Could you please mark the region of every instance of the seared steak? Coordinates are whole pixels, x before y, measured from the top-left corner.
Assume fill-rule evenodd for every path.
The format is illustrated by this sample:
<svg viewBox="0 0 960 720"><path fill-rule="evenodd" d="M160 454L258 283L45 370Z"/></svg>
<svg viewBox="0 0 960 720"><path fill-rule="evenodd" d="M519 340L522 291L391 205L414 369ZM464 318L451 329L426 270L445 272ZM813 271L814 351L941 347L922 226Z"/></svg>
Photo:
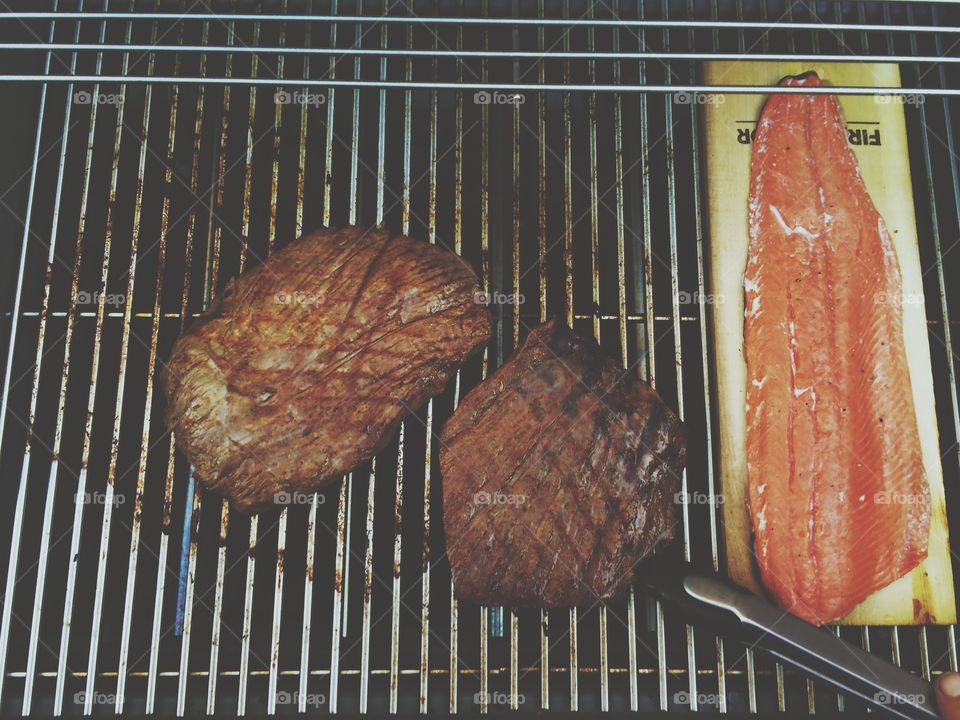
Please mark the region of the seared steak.
<svg viewBox="0 0 960 720"><path fill-rule="evenodd" d="M604 354L594 341L580 338L559 321L551 321L532 331L519 351L498 370L465 397L442 431L440 452L446 537L455 593L462 600L488 605L553 607L587 604L620 596L631 581L635 564L674 534L686 443L684 425L653 390Z"/></svg>
<svg viewBox="0 0 960 720"><path fill-rule="evenodd" d="M435 245L375 230L350 227L339 230L321 230L304 236L229 284L211 311L177 340L163 377L168 400L167 421L204 487L227 497L238 510L249 511L287 499L293 492L312 492L378 453L387 443L404 415L441 391L462 361L490 337L488 308L475 300L480 289L474 273L460 257Z"/></svg>

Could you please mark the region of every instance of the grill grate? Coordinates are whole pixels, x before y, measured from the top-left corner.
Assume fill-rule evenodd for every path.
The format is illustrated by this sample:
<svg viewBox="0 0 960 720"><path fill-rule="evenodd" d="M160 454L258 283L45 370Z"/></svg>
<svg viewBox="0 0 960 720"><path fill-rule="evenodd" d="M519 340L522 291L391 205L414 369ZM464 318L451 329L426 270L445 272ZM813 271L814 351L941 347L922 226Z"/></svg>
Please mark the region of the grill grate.
<svg viewBox="0 0 960 720"><path fill-rule="evenodd" d="M649 379L691 426L691 451L684 489L714 497L718 482L713 456L706 298L699 106L677 102L676 91L716 92L698 82L697 62L716 57L807 57L902 62L905 92L927 100L907 108L948 507L958 494L960 418L951 332L958 308L945 279L957 276L960 193L951 95L957 94L957 9L946 3L678 3L316 2L92 5L78 2L0 15L0 78L36 99L37 121L24 178L23 232L10 305L0 433L0 471L18 497L1 516L11 543L0 631L0 702L6 712L345 712L555 710L851 711L837 695L670 616L640 593L621 604L559 611L503 610L503 638L495 610L456 604L443 554L435 435L464 393L504 359L533 325L557 313ZM335 485L283 510L248 519L189 489L189 469L164 430L157 374L177 334L237 274L307 228L375 222L456 250L476 266L486 289L525 297L523 304L501 305L490 350L466 365L448 391L409 418L388 450ZM843 628L843 636L926 676L957 667L955 628ZM684 505L684 549L693 562L721 568L717 503ZM190 514L183 638L173 633L177 605L178 539ZM523 103L478 103L474 93L522 93Z"/></svg>

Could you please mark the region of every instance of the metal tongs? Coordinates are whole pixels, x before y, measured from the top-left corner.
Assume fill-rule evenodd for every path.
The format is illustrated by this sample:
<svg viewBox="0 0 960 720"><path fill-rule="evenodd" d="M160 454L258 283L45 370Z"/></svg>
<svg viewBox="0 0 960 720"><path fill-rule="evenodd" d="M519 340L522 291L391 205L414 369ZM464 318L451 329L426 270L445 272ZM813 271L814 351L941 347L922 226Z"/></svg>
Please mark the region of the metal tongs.
<svg viewBox="0 0 960 720"><path fill-rule="evenodd" d="M718 631L766 653L784 665L825 683L848 696L855 697L885 716L911 720L936 720L940 716L934 705L932 684L840 638L826 630L810 624L784 611L719 574L695 570L693 566L667 553L665 557L654 558L643 564L642 582L664 603L677 609L694 624L698 619L714 625Z"/></svg>

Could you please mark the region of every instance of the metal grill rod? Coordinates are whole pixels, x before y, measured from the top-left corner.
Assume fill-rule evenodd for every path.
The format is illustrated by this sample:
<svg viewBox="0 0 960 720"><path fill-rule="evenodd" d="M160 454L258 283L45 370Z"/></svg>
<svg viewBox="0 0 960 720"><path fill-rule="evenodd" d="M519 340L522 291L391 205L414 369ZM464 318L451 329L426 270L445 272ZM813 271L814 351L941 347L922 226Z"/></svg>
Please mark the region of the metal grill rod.
<svg viewBox="0 0 960 720"><path fill-rule="evenodd" d="M110 459L107 474L106 496L102 521L93 614L91 626L93 628L88 655L88 675L86 688L85 705L88 712L92 706L95 670L98 658L99 642L106 578L110 534L113 518L115 484L128 363L128 354L131 331L132 303L126 303L120 350L118 388L115 402ZM144 95L144 105L140 129L141 137L137 176L138 180L135 190L130 249L130 259L127 271L126 297L133 297L135 285L143 194L143 182L148 146L147 142L153 91L148 87ZM155 55L149 54L147 73L152 72L155 66ZM148 396L145 420L149 413L149 404L152 398ZM155 350L150 359L151 366L155 361ZM152 36L156 37L157 29L154 25ZM117 703L121 703L122 699L118 694ZM152 390L152 379L151 375L149 385Z"/></svg>
<svg viewBox="0 0 960 720"><path fill-rule="evenodd" d="M950 325L949 310L943 265L943 255L939 227L937 223L936 186L932 181L928 187L934 246L944 334L943 342L945 346L955 438L960 437L960 406L958 402L956 373ZM929 137L932 133L926 122L926 109L920 105L920 123L923 128L924 161L927 178L933 178ZM926 625L923 626L920 634L922 673L928 681L932 676ZM943 99L947 147L951 158L956 158L956 148L948 101ZM956 625L950 625L947 631L949 669L957 670ZM955 162L949 162L954 195L953 199L955 211L960 220L960 176ZM944 70L941 66L938 73L941 87L947 85ZM935 40L935 47L939 52L943 49L938 35ZM918 68L916 76L919 83L923 78ZM911 38L911 49L916 49L916 40ZM936 21L937 14L935 9L933 16ZM912 11L907 15L912 19ZM960 460L960 448L957 453Z"/></svg>
<svg viewBox="0 0 960 720"><path fill-rule="evenodd" d="M627 329L626 268L626 240L625 236L626 220L623 156L623 106L622 97L617 95L614 106L614 160L616 213L618 301L618 313L617 326L622 368L629 367L629 359ZM631 581L627 603L627 638L630 710L638 710L638 691L636 631L636 583ZM545 287L546 273L543 244L545 228L541 226L541 250L540 259L541 285ZM544 149L545 121L543 114L544 105L540 102L540 123L541 153ZM613 38L613 50L617 54L621 48L621 32L618 28ZM621 82L621 62L617 61L614 66L614 81ZM615 0L613 8L615 14L619 14L619 0ZM541 165L541 189L545 183L544 170ZM539 81L544 81L542 65ZM541 196L541 209L544 200ZM542 664L547 665L545 657Z"/></svg>
<svg viewBox="0 0 960 720"><path fill-rule="evenodd" d="M85 506L80 500L85 492L92 441L91 440L104 325L105 300L113 239L112 225L118 180L119 158L122 135L124 111L122 105L117 109L117 123L115 129L107 207L106 231L104 237L104 252L101 266L99 287L101 295L98 302L87 405L80 473L78 479L70 546L69 561L64 599L56 692L54 700L54 713L59 714L62 710L67 668L66 662L68 653L72 626L79 557L79 550ZM92 662L88 663L88 673L95 671L95 646L98 640L92 633L90 645ZM92 695L89 681L83 710L89 715L92 707ZM83 237L85 229L85 217L80 215L78 235ZM125 54L123 62L124 71L128 68L129 57ZM96 116L91 112L91 134L95 125ZM130 37L132 23L127 24L126 36ZM108 486L107 492L112 502L112 489ZM104 521L109 508L108 504L105 508ZM89 178L89 165L84 170ZM100 629L94 626L94 632L98 633ZM101 556L104 547L101 539ZM122 388L118 393L119 398L122 394ZM125 358L121 357L121 365Z"/></svg>
<svg viewBox="0 0 960 720"><path fill-rule="evenodd" d="M743 94L769 95L772 89L768 86L749 85L657 84L642 85L588 84L480 83L476 82L459 83L430 81L389 81L345 79L293 79L220 77L101 75L12 74L0 76L0 81L28 83L53 82L84 83L214 85L334 87L389 89L474 90L487 90L494 87L503 92L613 92ZM793 94L879 96L923 95L928 96L960 96L960 88L924 88L847 86L795 87L783 86L776 89L777 94Z"/></svg>
<svg viewBox="0 0 960 720"><path fill-rule="evenodd" d="M681 421L686 418L684 398L682 339L679 317L679 272L676 185L676 158L673 116L674 104L670 98L664 98L665 108L666 154L668 193L668 220L670 255L674 349L678 411ZM694 628L689 624L685 624L687 655L689 704L691 710L697 710L698 705L696 649ZM689 504L685 501L681 508L684 554L686 560L691 560ZM685 466L681 472L681 485L684 498L688 498L688 474ZM663 31L663 40L666 51L670 49L670 36L668 31ZM672 60L667 62L667 81L672 77ZM669 10L668 0L662 0L664 14ZM696 106L690 105L692 116L696 111Z"/></svg>
<svg viewBox="0 0 960 720"><path fill-rule="evenodd" d="M229 503L224 499L221 503L213 615L211 630L211 644L207 693L207 714L215 712L217 671L219 656L226 565L227 541L229 530ZM213 296L213 288L217 288L219 273L219 259L223 227L221 222L214 224L214 217L222 208L226 169L226 148L228 136L229 121L228 117L231 98L231 86L223 86L220 134L217 157L216 193L211 204L216 207L216 211L210 213L208 221L213 227L212 263L209 286L212 290L206 295ZM225 71L226 76L232 75L233 61L232 55L227 55ZM228 26L228 44L232 45L234 41L234 26L231 22ZM308 535L314 526L308 520ZM309 617L304 617L305 627L309 627ZM315 510L311 509L311 520L315 520ZM309 573L304 587L310 587Z"/></svg>
<svg viewBox="0 0 960 720"><path fill-rule="evenodd" d="M699 124L695 110L690 135L692 159L692 172L695 231L697 247L697 277L699 297L706 298L704 259L704 227L701 200L701 161L700 157ZM710 380L708 350L707 315L701 310L699 316L701 355L700 360L703 368L705 436L707 448L713 448ZM710 500L709 511L711 557L713 569L719 572L718 504L715 500L717 496L715 479L713 452L707 452L707 489ZM718 710L722 713L727 712L726 662L723 638L719 634L715 638ZM717 46L718 38L715 32L712 38L714 50ZM695 78L696 68L690 68L691 80ZM714 1L710 7L715 16L717 9ZM691 11L692 0L687 5ZM693 32L689 41L693 42ZM765 2L762 7L766 10Z"/></svg>
<svg viewBox="0 0 960 720"><path fill-rule="evenodd" d="M586 51L456 50L393 48L362 48L257 46L203 45L171 45L133 44L129 45L77 43L0 43L0 51L123 52L152 52L236 54L250 53L255 55L276 54L282 61L283 56L311 55L345 57L351 56L453 58L531 59L539 61L562 60L662 60L667 57L671 60L704 61L717 60L838 62L869 62L874 61L897 62L959 63L960 57L945 55L896 55L878 54L870 55L843 53L829 54L803 53L786 53L678 52Z"/></svg>
<svg viewBox="0 0 960 720"><path fill-rule="evenodd" d="M68 320L64 340L63 369L60 376L56 426L45 498L37 574L31 623L22 709L22 714L29 714L32 702L33 680L36 667L48 557L51 538L53 510L56 497L56 483L60 466L59 458L67 393L67 382L71 344L75 319L72 315ZM60 153L48 249L47 264L48 272L45 280L42 316L49 307L52 281L52 276L49 271L53 266L58 232L71 116L71 104L67 103L64 110L63 129L60 141ZM33 426L36 394L32 394L29 431L20 483L26 483L28 469L32 456L30 442ZM46 324L45 319L38 335L37 350L35 365L38 373L41 366ZM79 280L80 248L78 244L72 275L71 289L75 294ZM75 69L76 57L75 53L71 60L71 70ZM67 96L72 96L72 86L67 87ZM75 36L79 37L80 25L75 28ZM80 498L76 497L74 501L80 503ZM18 545L23 537L17 537Z"/></svg>
<svg viewBox="0 0 960 720"><path fill-rule="evenodd" d="M591 227L591 274L592 278L591 297L593 307L600 307L599 249L600 245L599 210L601 200L599 194L597 122L597 93L591 93L588 97L588 155L591 169L589 181L591 203L590 207ZM609 711L609 659L608 636L608 608L606 603L600 603L598 620L599 628L600 700L601 711L605 712ZM592 57L587 64L589 78L592 84L596 82L596 62ZM599 318L595 316L593 320L593 335L597 342L601 342L601 326ZM588 31L588 48L592 53L596 47L595 27L590 27ZM594 16L594 8L592 4L588 8L587 18L591 20ZM519 106L515 104L515 114L519 116ZM515 209L515 223L518 222L517 212ZM514 292L519 293L519 287L515 287ZM515 140L515 146L519 143Z"/></svg>
<svg viewBox="0 0 960 720"><path fill-rule="evenodd" d="M458 94L455 107L454 210L454 252L462 255L463 167L463 96ZM449 663L448 708L451 714L458 712L459 650L459 608L451 575L449 586L450 615L449 620ZM455 378L453 402L454 411L459 406L461 395L461 372L458 368ZM457 49L462 48L463 40L463 28L458 26L456 43ZM463 64L457 63L457 81L463 81ZM382 77L385 77L386 60L382 60ZM383 108L385 91L381 91L381 111ZM458 0L458 7L462 10L464 0ZM386 25L383 29L383 38L386 39Z"/></svg>
<svg viewBox="0 0 960 720"><path fill-rule="evenodd" d="M282 617L286 542L289 508L285 506L281 509L277 538L274 601L272 612L271 643L271 652L269 662L267 709L268 715L276 714L277 690L280 655L280 632ZM284 105L274 102L273 158L271 177L270 208L268 223L268 249L272 253L276 236L277 203L278 193L281 131ZM277 76L283 77L285 68L285 56L280 56L277 62ZM285 45L287 24L283 22L280 26L279 42L281 46ZM297 207L302 207L303 199L302 194L297 197ZM285 13L287 9L287 0L283 0L282 9Z"/></svg>
<svg viewBox="0 0 960 720"><path fill-rule="evenodd" d="M251 516L249 524L248 549L246 568L239 682L237 706L237 715L245 714L247 701L253 606L253 595L256 567L255 552L258 536L259 514ZM244 185L242 204L242 254L239 273L242 273L249 254L250 204L252 190L253 154L254 142L248 133L246 145ZM254 127L256 104L256 93L250 91L248 105L248 127ZM222 523L228 523L228 503L224 499L222 506ZM254 45L259 43L261 24L257 21L254 25ZM251 66L251 73L255 79L259 64L254 62ZM264 84L269 84L270 79L264 79Z"/></svg>
<svg viewBox="0 0 960 720"><path fill-rule="evenodd" d="M960 438L960 405L958 399L956 375L948 309L942 255L937 245L937 269L944 328L944 341L948 350L947 355L955 438ZM956 672L958 668L956 633L956 624L948 627L947 640L948 645L947 652L949 668ZM944 99L943 106L948 147L951 157L957 157L949 105ZM954 207L959 222L960 220L960 174L956 163L950 163L954 196ZM939 80L941 87L946 87L946 77L943 68L939 68ZM935 41L937 50L942 51L941 39L937 37ZM960 462L960 446L958 446L957 455ZM937 20L937 13L934 9L933 19Z"/></svg>
<svg viewBox="0 0 960 720"><path fill-rule="evenodd" d="M899 32L916 33L943 33L960 32L960 27L928 25L799 22L779 23L748 21L718 21L670 20L619 18L615 19L587 18L533 18L505 17L501 18L477 17L428 17L413 15L357 15L265 14L233 13L224 15L207 13L107 12L30 12L0 13L0 20L78 20L85 21L120 20L215 21L222 22L226 17L233 21L258 23L263 21L292 22L300 23L313 22L355 24L371 24L382 23L412 25L472 25L497 26L501 25L534 26L640 28L656 29L685 28L731 30L769 30L774 25L778 30Z"/></svg>
<svg viewBox="0 0 960 720"><path fill-rule="evenodd" d="M34 148L27 193L27 201L15 293L2 395L2 411L0 415L0 437L2 439L5 428L14 361L18 326L18 316L22 300L28 244L39 160L41 156L40 148L45 114L48 86L44 83L41 88ZM3 693L12 617L13 598L19 570L20 550L23 527L23 519L26 502L26 475L22 472L18 488L13 520L10 557L8 565L0 630L0 699ZM40 363L36 362L33 367L32 390L31 397L35 399L39 377ZM52 59L48 54L45 60L45 71L49 71ZM55 23L51 23L49 33L52 41L55 31ZM30 445L27 441L24 453L29 453ZM45 324L41 313L41 332ZM25 467L27 460L26 456L23 461Z"/></svg>
<svg viewBox="0 0 960 720"><path fill-rule="evenodd" d="M137 564L140 546L141 520L150 430L150 410L153 398L154 374L156 369L158 337L161 316L161 304L164 270L166 264L167 236L169 225L169 195L164 195L160 224L160 236L158 242L157 271L155 280L147 377L145 417L141 433L141 441L137 469L137 488L134 501L133 524L131 530L131 541L127 574L121 642L117 676L116 709L118 713L123 711L127 677L129 647L131 638L136 586ZM172 180L172 161L175 145L176 113L180 94L174 88L171 99L167 144L167 164L165 168L165 182L169 184ZM179 56L174 61L179 68ZM153 33L157 30L154 24Z"/></svg>

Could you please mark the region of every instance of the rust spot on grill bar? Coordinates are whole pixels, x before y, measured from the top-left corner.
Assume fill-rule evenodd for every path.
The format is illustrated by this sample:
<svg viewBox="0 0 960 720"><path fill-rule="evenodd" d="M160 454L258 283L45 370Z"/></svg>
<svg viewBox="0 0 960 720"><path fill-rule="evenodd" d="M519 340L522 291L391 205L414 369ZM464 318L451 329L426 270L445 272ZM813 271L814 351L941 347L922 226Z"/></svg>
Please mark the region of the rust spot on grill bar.
<svg viewBox="0 0 960 720"><path fill-rule="evenodd" d="M229 523L229 505L226 501L222 501L222 507L220 521L219 542L220 546L225 546L227 542Z"/></svg>

